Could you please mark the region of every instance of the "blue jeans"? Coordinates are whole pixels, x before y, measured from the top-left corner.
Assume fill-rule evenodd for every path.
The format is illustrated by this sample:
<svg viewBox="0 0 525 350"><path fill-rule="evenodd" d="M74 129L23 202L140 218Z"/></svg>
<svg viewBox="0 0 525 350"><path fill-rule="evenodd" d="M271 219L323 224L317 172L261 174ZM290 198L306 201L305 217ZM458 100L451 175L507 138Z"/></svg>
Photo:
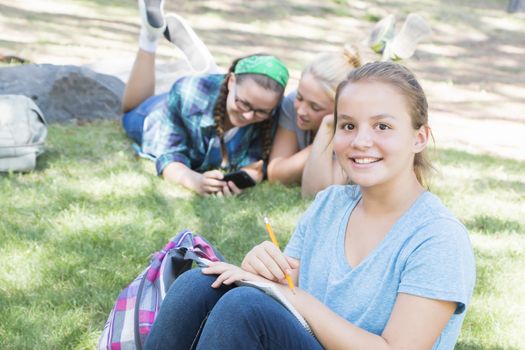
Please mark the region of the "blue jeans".
<svg viewBox="0 0 525 350"><path fill-rule="evenodd" d="M142 139L144 123L146 117L157 107L163 103L166 99L168 93L163 93L163 94L151 96L135 108L128 112L123 115L122 120L123 127L128 137L135 141L138 145L142 145Z"/></svg>
<svg viewBox="0 0 525 350"><path fill-rule="evenodd" d="M169 290L162 304L161 309L145 342L144 350L161 349L211 349L215 350L226 349L322 349L318 341L306 331L297 319L279 303L259 290L251 287L237 287L225 286L215 289L210 286L217 276L204 275L199 269L193 269L179 276Z"/></svg>

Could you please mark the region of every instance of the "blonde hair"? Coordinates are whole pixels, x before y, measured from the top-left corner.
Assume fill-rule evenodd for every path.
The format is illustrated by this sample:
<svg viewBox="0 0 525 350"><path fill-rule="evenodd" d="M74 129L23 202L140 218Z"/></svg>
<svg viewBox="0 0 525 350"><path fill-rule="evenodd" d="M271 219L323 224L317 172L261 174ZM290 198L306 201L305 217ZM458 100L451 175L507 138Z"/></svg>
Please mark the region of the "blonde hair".
<svg viewBox="0 0 525 350"><path fill-rule="evenodd" d="M351 83L356 83L360 81L374 81L384 83L392 86L400 91L402 95L406 98L407 105L413 129L417 130L423 126L428 127L428 105L425 93L413 73L407 68L399 64L392 62L372 62L366 64L360 68L352 71L348 76L337 88L335 104L334 117L335 125L337 122L337 102L343 88ZM415 154L413 166L418 181L423 187L428 187L428 178L433 167L428 157L426 149Z"/></svg>
<svg viewBox="0 0 525 350"><path fill-rule="evenodd" d="M329 95L331 99L335 99L337 86L345 79L352 70L361 66L361 61L360 56L356 48L351 45L346 45L341 51L335 52L325 52L320 54L309 64L303 70L302 75L311 74L316 81L319 82L323 90Z"/></svg>

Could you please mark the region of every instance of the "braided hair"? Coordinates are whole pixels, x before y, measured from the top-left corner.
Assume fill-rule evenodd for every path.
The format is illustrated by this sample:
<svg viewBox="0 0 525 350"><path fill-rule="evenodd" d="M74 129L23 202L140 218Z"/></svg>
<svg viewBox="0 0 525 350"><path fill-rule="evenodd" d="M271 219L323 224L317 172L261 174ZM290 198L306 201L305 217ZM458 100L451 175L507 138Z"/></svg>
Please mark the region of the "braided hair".
<svg viewBox="0 0 525 350"><path fill-rule="evenodd" d="M266 54L256 54L238 58L232 62L225 77L220 86L219 92L213 112L213 116L215 124L216 132L222 143L225 131L225 124L228 117L226 105L229 91L228 88L228 80L235 70L237 63L244 58L254 56L263 56ZM285 88L272 78L261 74L246 73L236 75L236 80L239 85L244 81L250 79L252 80L261 87L275 92L282 97ZM262 140L262 151L263 160L267 160L269 156L272 140L273 117L271 117L259 123Z"/></svg>

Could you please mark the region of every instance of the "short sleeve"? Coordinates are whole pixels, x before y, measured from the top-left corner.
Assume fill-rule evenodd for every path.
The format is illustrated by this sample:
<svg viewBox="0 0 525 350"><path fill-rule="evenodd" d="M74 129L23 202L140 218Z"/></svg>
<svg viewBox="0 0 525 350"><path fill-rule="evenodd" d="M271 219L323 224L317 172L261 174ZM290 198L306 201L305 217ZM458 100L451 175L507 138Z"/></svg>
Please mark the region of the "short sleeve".
<svg viewBox="0 0 525 350"><path fill-rule="evenodd" d="M470 299L475 284L475 262L467 231L460 223L452 220L444 219L420 229L417 235L421 239L413 246L407 258L405 267L402 273L398 292L439 300L457 302L456 314L460 314L465 310L465 306Z"/></svg>
<svg viewBox="0 0 525 350"><path fill-rule="evenodd" d="M305 223L306 217L305 219L306 213L301 218L297 226L284 251L284 254L290 257L300 260L303 247L304 238L305 232Z"/></svg>
<svg viewBox="0 0 525 350"><path fill-rule="evenodd" d="M295 127L296 123L295 118L295 110L293 105L296 95L295 91L286 96L283 100L281 105L279 117L279 126L291 131L295 132Z"/></svg>
<svg viewBox="0 0 525 350"><path fill-rule="evenodd" d="M155 110L147 117L144 132L144 141L143 148L144 152L154 155L157 159L156 164L157 173L159 176L167 165L174 162L179 162L191 167L189 155L188 134L181 117L181 99L179 89L179 84L175 83L170 92L166 104L161 108Z"/></svg>
<svg viewBox="0 0 525 350"><path fill-rule="evenodd" d="M311 241L306 237L313 222L318 222L323 214L326 203L330 201L330 196L334 195L336 185L334 187L326 189L317 193L313 202L312 203L301 217L292 236L289 241L284 251L284 254L293 258L300 260L304 249L308 249L310 245ZM308 247L304 246L308 245Z"/></svg>

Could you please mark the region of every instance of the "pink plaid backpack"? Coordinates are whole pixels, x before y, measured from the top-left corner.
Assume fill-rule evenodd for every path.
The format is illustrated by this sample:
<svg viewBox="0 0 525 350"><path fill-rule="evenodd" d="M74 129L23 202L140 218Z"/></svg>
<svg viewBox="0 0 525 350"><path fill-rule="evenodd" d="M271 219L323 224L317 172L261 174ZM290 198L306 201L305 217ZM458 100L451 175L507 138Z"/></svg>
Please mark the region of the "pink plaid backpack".
<svg viewBox="0 0 525 350"><path fill-rule="evenodd" d="M182 273L192 268L193 261L203 268L207 261L224 261L223 256L210 244L202 237L185 230L170 240L162 250L154 254L149 266L129 285L119 295L105 325L98 347L99 350L123 350L128 349L141 350L165 296L173 281Z"/></svg>

